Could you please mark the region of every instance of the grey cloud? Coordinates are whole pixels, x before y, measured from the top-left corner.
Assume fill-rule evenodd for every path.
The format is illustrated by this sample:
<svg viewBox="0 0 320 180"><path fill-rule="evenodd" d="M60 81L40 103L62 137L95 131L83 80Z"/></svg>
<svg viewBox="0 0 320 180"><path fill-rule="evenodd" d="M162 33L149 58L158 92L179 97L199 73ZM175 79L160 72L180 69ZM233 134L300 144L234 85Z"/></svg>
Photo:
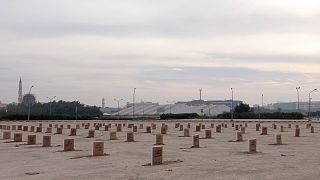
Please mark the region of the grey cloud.
<svg viewBox="0 0 320 180"><path fill-rule="evenodd" d="M309 17L302 17L297 15L271 12L259 12L259 9L253 10L244 5L243 1L212 1L208 0L206 1L139 1L135 2L129 1L122 3L115 1L109 3L98 1L92 2L94 6L90 8L84 9L86 1L77 1L76 5L68 1L63 3L58 1L55 3L49 1L52 7L40 1L29 1L25 4L25 8L20 3L5 3L2 9L3 16L0 17L1 32L8 32L23 36L37 36L41 37L50 36L61 36L73 34L90 34L108 36L170 36L174 37L195 36L243 35L248 35L262 33L302 33L306 32L311 33L320 33L320 15ZM87 17L92 13L98 16L91 18L84 18L83 13L87 13ZM67 4L59 8L59 4ZM123 6L126 4L131 4L131 6ZM93 5L89 2L88 6ZM17 10L13 7L17 6ZM99 4L104 8L99 7Z"/></svg>
<svg viewBox="0 0 320 180"><path fill-rule="evenodd" d="M316 22L320 21L319 17L311 19L301 19L300 17L288 16L283 17L275 16L261 15L257 14L246 17L198 17L196 16L191 18L185 17L171 17L167 19L153 20L144 22L107 25L109 24L91 24L90 22L76 23L66 23L44 22L30 23L8 24L2 23L1 32L8 32L23 36L46 37L85 34L101 35L102 36L167 36L172 37L195 36L208 36L231 35L249 35L263 33L302 33L306 32L311 33L320 33L320 26Z"/></svg>
<svg viewBox="0 0 320 180"><path fill-rule="evenodd" d="M306 64L311 63L319 63L320 65L320 56L314 55L303 55L283 54L280 55L276 54L253 54L255 53L249 54L243 54L225 53L216 52L212 53L205 53L207 56L216 59L227 59L239 61L247 61L276 62L285 62L289 63L298 62Z"/></svg>

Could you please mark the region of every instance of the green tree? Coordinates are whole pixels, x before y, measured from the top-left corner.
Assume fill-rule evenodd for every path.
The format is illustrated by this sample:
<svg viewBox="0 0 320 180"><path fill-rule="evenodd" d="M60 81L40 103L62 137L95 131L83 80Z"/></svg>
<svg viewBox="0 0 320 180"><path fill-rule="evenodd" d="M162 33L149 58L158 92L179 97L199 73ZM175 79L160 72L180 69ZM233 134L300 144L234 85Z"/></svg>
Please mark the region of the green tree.
<svg viewBox="0 0 320 180"><path fill-rule="evenodd" d="M242 103L238 105L237 105L235 109L235 113L246 113L250 112L250 106L247 104Z"/></svg>

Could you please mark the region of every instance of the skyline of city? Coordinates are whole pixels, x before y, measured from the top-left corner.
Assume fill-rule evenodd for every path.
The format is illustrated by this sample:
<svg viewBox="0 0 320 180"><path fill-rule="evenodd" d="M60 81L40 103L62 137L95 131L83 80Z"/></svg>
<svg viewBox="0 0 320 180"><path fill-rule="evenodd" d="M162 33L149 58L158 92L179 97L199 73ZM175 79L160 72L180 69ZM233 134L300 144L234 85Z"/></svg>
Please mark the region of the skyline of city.
<svg viewBox="0 0 320 180"><path fill-rule="evenodd" d="M23 93L23 89L21 77L20 76L18 94L17 99L17 103L22 103L22 100L25 95L30 93L31 92L25 93ZM282 102L297 102L297 98L296 101L276 101L268 103L265 102L264 98L264 94L260 94L262 95L262 102L254 104L251 104L251 106L262 105L266 106L277 103ZM197 99L198 98L192 99L183 99L172 101L169 102L175 102L173 103L180 102L185 102L193 100L202 100L202 95L203 89L201 88L199 89L198 90L198 96L201 96ZM108 97L108 98L103 97L100 100L102 99L102 102L99 104L93 104L100 107L102 107L106 106L106 99L112 99L112 97ZM168 104L169 101L164 102L158 101L146 101L140 100L142 101L136 101L136 103L143 102L156 102L162 104ZM132 103L132 101L124 99L120 99L122 100L118 102L124 101L121 104L121 106L125 106L128 103ZM48 100L49 97L47 95L46 99L47 101L58 100L65 100L63 99L59 99L55 94L54 98ZM228 98L222 99L223 98L217 99L203 99L205 100L231 100L231 96L229 99ZM113 98L113 103L107 104L110 107L115 107L115 102L114 104L115 98ZM301 97L299 97L299 100L302 104L303 100L304 102L308 102L308 100L301 99ZM299 91L299 95L301 96L300 92L301 88L297 89L299 87L296 87L296 90L300 90ZM240 100L246 103L246 101L242 99L237 99ZM319 89L313 89L316 90L312 92L315 92ZM13 103L16 101L11 101L13 102L9 102L9 103ZM312 100L316 101L313 97ZM42 102L47 102L45 101L39 101ZM87 103L83 102L81 102L85 104ZM135 90L136 92L136 87Z"/></svg>
<svg viewBox="0 0 320 180"><path fill-rule="evenodd" d="M2 2L0 8L2 15L0 19L0 63L0 101L7 103L16 101L17 79L22 75L26 93L32 84L39 101L46 102L48 97L56 96L61 99L69 101L78 100L89 105L100 105L102 96L106 98L106 106L115 106L114 98L121 98L131 102L133 88L137 88L136 101L148 101L164 103L168 101L174 101L198 99L198 89L203 88L203 99L230 99L230 88L234 88L234 97L250 104L260 104L262 92L266 104L279 101L296 101L296 87L301 87L301 101L308 101L308 92L315 88L320 89L320 37L318 29L320 29L320 4L313 0L253 1L241 0L237 1L229 0L224 1L206 0L195 2L191 0L183 1L151 1L141 0L137 2L127 1L86 1L80 0L76 3L33 1L26 2L8 1ZM320 91L313 93L313 100L320 101Z"/></svg>

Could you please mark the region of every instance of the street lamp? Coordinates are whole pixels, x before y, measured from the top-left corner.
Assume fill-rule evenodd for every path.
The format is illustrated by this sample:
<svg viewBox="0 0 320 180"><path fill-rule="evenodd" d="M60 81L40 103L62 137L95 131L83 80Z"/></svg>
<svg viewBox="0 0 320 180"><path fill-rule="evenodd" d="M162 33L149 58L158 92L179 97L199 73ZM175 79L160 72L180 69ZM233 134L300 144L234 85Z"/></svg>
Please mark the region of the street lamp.
<svg viewBox="0 0 320 180"><path fill-rule="evenodd" d="M172 114L172 104L176 102L174 101L167 101L168 104L169 102L170 107L169 105L170 109L170 114Z"/></svg>
<svg viewBox="0 0 320 180"><path fill-rule="evenodd" d="M120 118L120 102L124 99L113 99L117 102L118 108L118 122Z"/></svg>
<svg viewBox="0 0 320 180"><path fill-rule="evenodd" d="M51 111L52 113L51 108L52 100L56 98L56 96L55 96L51 98L49 97L46 98L49 99L49 103L50 115L51 117Z"/></svg>
<svg viewBox="0 0 320 180"><path fill-rule="evenodd" d="M232 87L231 89L232 97L231 101L232 99L231 106L231 120L233 120L234 112L234 101L233 103L234 99L234 92Z"/></svg>
<svg viewBox="0 0 320 180"><path fill-rule="evenodd" d="M78 119L78 102L76 102L75 112L76 114L76 122Z"/></svg>
<svg viewBox="0 0 320 180"><path fill-rule="evenodd" d="M33 84L30 88L29 93L28 107L28 122L30 120L30 116L31 102L31 91L34 86Z"/></svg>
<svg viewBox="0 0 320 180"><path fill-rule="evenodd" d="M261 109L258 104L258 111L259 115L258 116L260 121L261 117L261 112L263 111L264 101L264 94L262 94L261 97L262 98L261 101L262 105L261 103Z"/></svg>
<svg viewBox="0 0 320 180"><path fill-rule="evenodd" d="M311 94L318 89L315 89L309 92L309 110L308 117L309 115L309 120L311 120Z"/></svg>
<svg viewBox="0 0 320 180"><path fill-rule="evenodd" d="M298 102L297 100L298 103L297 104L298 113L300 113L300 94L299 89L300 91L301 87L296 87L297 95Z"/></svg>
<svg viewBox="0 0 320 180"><path fill-rule="evenodd" d="M132 119L134 120L135 112L135 98L136 88L134 88L133 91L133 115Z"/></svg>

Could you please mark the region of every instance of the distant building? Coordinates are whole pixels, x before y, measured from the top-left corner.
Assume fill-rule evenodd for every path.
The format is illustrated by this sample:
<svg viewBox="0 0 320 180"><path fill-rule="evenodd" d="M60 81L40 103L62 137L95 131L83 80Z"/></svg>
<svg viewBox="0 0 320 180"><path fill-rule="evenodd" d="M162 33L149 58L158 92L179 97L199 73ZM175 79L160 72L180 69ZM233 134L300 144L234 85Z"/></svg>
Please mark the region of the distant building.
<svg viewBox="0 0 320 180"><path fill-rule="evenodd" d="M3 104L0 100L0 108L6 108L7 106L7 104Z"/></svg>
<svg viewBox="0 0 320 180"><path fill-rule="evenodd" d="M289 112L296 112L298 109L298 103L296 102L280 102L278 103L274 103L270 108L271 110L275 110ZM320 101L312 101L310 105L310 110L311 112L315 112L320 111ZM303 112L308 112L309 110L309 102L300 102L300 111Z"/></svg>
<svg viewBox="0 0 320 180"><path fill-rule="evenodd" d="M135 103L134 111L135 116L158 116L162 114L166 114L173 113L171 114L193 113L197 113L198 115L211 116L215 116L222 113L226 112L230 112L231 108L231 101L210 101L196 100L186 102L178 102L174 104L159 105L159 103L145 102ZM133 113L133 104L128 102L126 108L119 111L120 116L125 117L132 117ZM234 101L234 106L241 103L241 101ZM118 112L116 112L110 115L118 116Z"/></svg>
<svg viewBox="0 0 320 180"><path fill-rule="evenodd" d="M22 104L26 106L30 106L29 105L31 106L35 104L36 102L36 98L34 94L26 94L23 96L23 100Z"/></svg>
<svg viewBox="0 0 320 180"><path fill-rule="evenodd" d="M100 108L100 111L104 114L112 114L118 112L118 108L112 107L107 107L103 108ZM120 108L121 111L123 108Z"/></svg>

